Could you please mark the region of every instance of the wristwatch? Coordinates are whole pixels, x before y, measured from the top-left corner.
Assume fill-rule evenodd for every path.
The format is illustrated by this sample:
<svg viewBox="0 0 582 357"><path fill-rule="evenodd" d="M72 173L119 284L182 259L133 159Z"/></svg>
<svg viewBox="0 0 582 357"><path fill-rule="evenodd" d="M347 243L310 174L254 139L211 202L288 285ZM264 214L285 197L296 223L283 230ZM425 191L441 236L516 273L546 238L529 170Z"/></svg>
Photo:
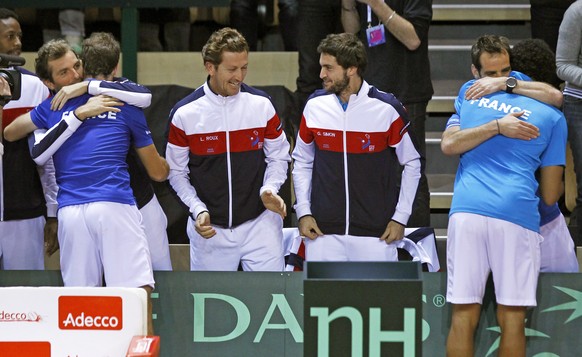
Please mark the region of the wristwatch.
<svg viewBox="0 0 582 357"><path fill-rule="evenodd" d="M517 80L515 77L511 77L511 76L507 78L505 84L506 82L506 87L505 91L508 93L513 93L514 88L517 86Z"/></svg>

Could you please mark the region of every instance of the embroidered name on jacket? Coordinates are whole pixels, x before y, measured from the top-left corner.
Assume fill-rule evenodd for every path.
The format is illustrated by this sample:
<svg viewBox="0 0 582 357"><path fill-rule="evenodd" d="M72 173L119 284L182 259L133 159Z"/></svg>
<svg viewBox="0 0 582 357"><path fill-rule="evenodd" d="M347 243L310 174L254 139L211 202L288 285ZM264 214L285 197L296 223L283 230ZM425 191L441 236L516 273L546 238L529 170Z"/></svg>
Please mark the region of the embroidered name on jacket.
<svg viewBox="0 0 582 357"><path fill-rule="evenodd" d="M389 146L397 143L401 138L401 134L403 123L401 120L396 120L387 132L362 132L348 131L345 133L346 145L346 151L349 153L360 154L381 152ZM339 152L344 152L344 134L341 130L320 129L314 128L309 130L311 130L317 146L320 150Z"/></svg>
<svg viewBox="0 0 582 357"><path fill-rule="evenodd" d="M209 133L199 134L192 134L189 143L191 152L196 155L207 155L222 154L227 151L227 144L230 146L230 152L243 152L257 150L262 150L264 141L264 128L251 128L229 132L229 139L227 143L226 132Z"/></svg>

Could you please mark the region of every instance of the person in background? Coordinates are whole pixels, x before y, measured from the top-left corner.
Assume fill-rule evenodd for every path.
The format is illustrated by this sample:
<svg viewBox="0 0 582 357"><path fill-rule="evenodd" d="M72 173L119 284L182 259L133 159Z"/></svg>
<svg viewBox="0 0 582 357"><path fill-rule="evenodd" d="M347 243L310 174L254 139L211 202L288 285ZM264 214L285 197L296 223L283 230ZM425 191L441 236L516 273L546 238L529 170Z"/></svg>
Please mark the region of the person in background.
<svg viewBox="0 0 582 357"><path fill-rule="evenodd" d="M557 74L560 79L566 82L563 92L564 96L563 112L568 124L568 137L572 152L577 189L576 206L571 216L570 226L575 226L574 240L577 246L582 246L582 1L578 0L567 9L560 27L556 53L556 60Z"/></svg>
<svg viewBox="0 0 582 357"><path fill-rule="evenodd" d="M153 51L189 51L191 26L190 13L189 8L140 8L139 11L140 20L139 25L139 51Z"/></svg>
<svg viewBox="0 0 582 357"><path fill-rule="evenodd" d="M366 81L380 90L394 94L406 109L410 123L409 133L421 155L421 178L415 198L411 217L408 222L408 227L430 227L430 194L425 170L426 164L425 123L427 115L427 105L433 94L428 53L428 37L429 27L432 17L432 0L417 0L413 1L401 0L342 0L342 22L346 32L358 34L360 39L365 43L369 61L364 77Z"/></svg>
<svg viewBox="0 0 582 357"><path fill-rule="evenodd" d="M57 212L56 194L58 189L54 176L54 168L51 161L42 167L37 166L31 158L29 144L26 138L12 142L6 141L2 132L0 143L2 147L0 174L0 232L0 269L14 269L37 270L44 269L44 241L48 244L46 248L47 253L52 254L57 248L50 242L56 242L57 232ZM49 89L32 73L17 66L16 70L21 73L21 99L0 103L2 115L1 131L23 113L30 111L49 96ZM17 14L7 8L0 8L0 53L19 57L22 47L22 32Z"/></svg>
<svg viewBox="0 0 582 357"><path fill-rule="evenodd" d="M531 37L535 39L541 39L547 43L552 52L556 53L560 23L561 25L565 13L569 6L577 0L530 0Z"/></svg>
<svg viewBox="0 0 582 357"><path fill-rule="evenodd" d="M297 43L299 71L296 81L296 85L297 89L294 93L293 106L290 116L291 124L295 133L299 129L302 113L306 102L309 96L316 90L321 88L319 57L317 50L318 44L329 34L343 32L341 21L341 0L300 0L298 4L297 33L297 38L300 39Z"/></svg>
<svg viewBox="0 0 582 357"><path fill-rule="evenodd" d="M268 11L268 7L265 1L257 0L232 0L230 6L230 26L240 31L248 42L250 51L256 51L258 48L258 41L261 29L260 27L261 23L259 19L267 15L259 12L259 8L263 12ZM298 12L299 0L277 0L278 12L279 28L283 41L285 51L297 51L298 36L297 29Z"/></svg>
<svg viewBox="0 0 582 357"><path fill-rule="evenodd" d="M530 9L531 37L535 39L540 39L546 42L553 53L556 53L560 25L563 19L565 12L570 5L577 0L530 0ZM548 82L554 86L559 87L564 81L557 76L555 71Z"/></svg>
<svg viewBox="0 0 582 357"><path fill-rule="evenodd" d="M45 43L51 40L61 38L66 40L71 46L76 53L80 53L82 42L85 36L85 13L83 9L77 9L69 8L63 9L49 8L41 8L36 11L38 19L42 27L43 41Z"/></svg>

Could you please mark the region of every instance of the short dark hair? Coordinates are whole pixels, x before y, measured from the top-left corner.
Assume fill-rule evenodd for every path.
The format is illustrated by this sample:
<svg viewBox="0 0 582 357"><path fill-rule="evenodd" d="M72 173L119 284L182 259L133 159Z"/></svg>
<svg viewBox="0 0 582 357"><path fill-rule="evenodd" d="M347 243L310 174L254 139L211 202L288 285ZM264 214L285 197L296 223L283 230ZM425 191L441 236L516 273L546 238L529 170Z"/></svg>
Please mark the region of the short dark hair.
<svg viewBox="0 0 582 357"><path fill-rule="evenodd" d="M40 48L37 53L37 57L35 60L35 71L37 76L42 80L46 80L52 82L52 75L49 69L48 62L58 59L66 55L67 52L74 52L69 44L66 40L62 39L53 39L44 44Z"/></svg>
<svg viewBox="0 0 582 357"><path fill-rule="evenodd" d="M342 33L340 34L329 34L321 41L317 49L318 53L330 55L335 57L338 64L345 69L356 66L358 74L362 77L367 65L367 57L366 50L363 44L356 35L348 33Z"/></svg>
<svg viewBox="0 0 582 357"><path fill-rule="evenodd" d="M233 28L226 27L216 31L211 35L202 49L203 63L209 62L217 66L222 62L222 55L224 51L238 53L245 52L249 52L249 47L247 41L241 33Z"/></svg>
<svg viewBox="0 0 582 357"><path fill-rule="evenodd" d="M510 59L512 69L523 73L535 80L552 84L556 71L555 54L546 42L540 39L527 39L519 42L513 46Z"/></svg>
<svg viewBox="0 0 582 357"><path fill-rule="evenodd" d="M483 53L496 53L500 54L507 53L511 58L511 48L509 42L507 38L503 36L493 35L484 35L479 37L473 45L471 49L471 55L472 63L480 73L482 66L480 62L480 58Z"/></svg>
<svg viewBox="0 0 582 357"><path fill-rule="evenodd" d="M13 18L18 21L19 21L19 18L17 14L12 10L5 8L0 8L0 20L8 19L9 18Z"/></svg>
<svg viewBox="0 0 582 357"><path fill-rule="evenodd" d="M90 37L84 40L81 54L81 58L83 62L84 73L85 77L89 76L92 77L101 76L108 76L112 74L119 62L120 54L120 44L111 33L101 32L93 32Z"/></svg>

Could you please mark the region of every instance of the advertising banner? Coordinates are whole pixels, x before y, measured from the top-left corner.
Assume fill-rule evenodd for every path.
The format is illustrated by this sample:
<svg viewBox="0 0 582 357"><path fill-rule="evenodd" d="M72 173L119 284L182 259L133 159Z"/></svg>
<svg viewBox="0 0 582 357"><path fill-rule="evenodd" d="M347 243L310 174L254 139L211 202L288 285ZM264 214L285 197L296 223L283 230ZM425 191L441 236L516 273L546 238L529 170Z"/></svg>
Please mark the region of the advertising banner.
<svg viewBox="0 0 582 357"><path fill-rule="evenodd" d="M0 356L12 357L87 356L124 356L134 335L144 335L147 331L147 305L146 294L144 289L108 288L20 287L2 287L0 291Z"/></svg>
<svg viewBox="0 0 582 357"><path fill-rule="evenodd" d="M154 330L160 336L161 356L203 356L207 357L258 356L296 357L303 355L304 332L303 305L303 273L191 272L155 272L156 288L153 297ZM526 329L528 357L553 356L579 356L581 347L580 334L582 330L582 274L541 274L538 286L538 306L528 310ZM450 305L445 303L446 273L422 273L422 343L423 357L444 357L446 338L450 324ZM496 320L492 286L488 286L476 338L476 356L497 356L500 330ZM0 271L0 286L29 285L60 285L59 271ZM0 311L25 314L26 318L34 319L30 312L43 316L44 312L28 305L6 305L3 296L0 300ZM120 331L106 331L62 330L57 331L77 337L84 333L101 336L112 335ZM372 294L376 291L357 291L346 289L345 294ZM12 332L22 340L32 340L16 329ZM1 322L2 328L13 329L12 322ZM58 330L58 321L55 316L54 326ZM129 319L124 315L124 328ZM53 356L65 356L68 354L53 354ZM35 323L22 321L22 325ZM396 290L393 294L406 293ZM51 314L58 317L57 310ZM92 356L79 353L78 356ZM41 300L49 300L45 295Z"/></svg>

